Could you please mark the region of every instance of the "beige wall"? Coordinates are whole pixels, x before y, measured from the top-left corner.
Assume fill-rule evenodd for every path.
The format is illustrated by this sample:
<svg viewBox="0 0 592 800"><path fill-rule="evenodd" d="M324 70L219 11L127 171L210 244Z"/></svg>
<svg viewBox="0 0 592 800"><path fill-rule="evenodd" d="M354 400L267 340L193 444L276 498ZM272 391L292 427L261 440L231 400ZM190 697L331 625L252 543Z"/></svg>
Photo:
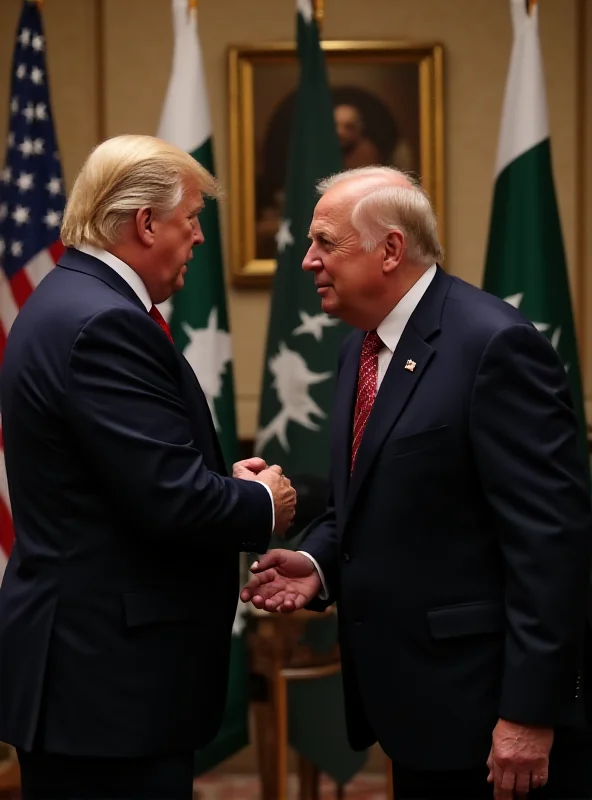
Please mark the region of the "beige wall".
<svg viewBox="0 0 592 800"><path fill-rule="evenodd" d="M478 285L481 279L491 199L491 184L502 98L511 43L509 8L506 0L326 0L325 38L333 39L404 39L442 42L445 50L445 140L447 269ZM86 152L101 138L125 132L155 133L170 66L172 38L169 0L45 0L44 8L53 108L66 178L69 187ZM592 59L586 58L582 75L578 69L578 46L592 47L592 9L583 27L578 17L588 0L541 0L541 37L545 63L557 191L582 338L587 388L592 401L592 329L587 323L586 309L592 306L592 282L587 279L587 254L592 253L592 226L587 225L592 175L592 152L578 153L579 140L590 152L592 136L581 136L582 117L592 106ZM200 0L200 29L211 101L218 171L222 181L228 187L228 118L226 50L232 43L291 39L294 27L293 0ZM250 437L255 428L269 297L267 291L230 290L230 311L235 340L236 375L240 435ZM0 0L0 131L6 131L9 74L14 32L22 0ZM228 208L222 214L226 253L228 249ZM3 133L0 162L3 158Z"/></svg>

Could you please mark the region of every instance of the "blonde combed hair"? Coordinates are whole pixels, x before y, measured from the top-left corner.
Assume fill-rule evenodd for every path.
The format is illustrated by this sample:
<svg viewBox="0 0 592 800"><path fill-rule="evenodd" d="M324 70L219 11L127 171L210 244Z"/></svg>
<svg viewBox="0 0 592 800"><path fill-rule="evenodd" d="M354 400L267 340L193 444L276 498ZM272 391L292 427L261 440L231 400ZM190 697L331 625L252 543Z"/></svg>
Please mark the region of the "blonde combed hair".
<svg viewBox="0 0 592 800"><path fill-rule="evenodd" d="M122 135L104 141L91 151L77 177L66 206L61 232L62 243L69 248L87 244L102 247L116 242L120 227L134 212L143 207L151 207L158 213L167 214L173 211L182 200L185 182L194 181L203 194L212 197L220 196L216 179L191 156L175 146L157 138L144 135Z"/></svg>
<svg viewBox="0 0 592 800"><path fill-rule="evenodd" d="M318 194L323 195L337 184L355 179L367 179L367 191L355 202L351 214L351 223L360 236L362 248L368 252L373 251L387 236L390 231L399 230L405 235L408 256L412 260L427 266L443 260L443 250L439 240L436 215L427 194L416 179L402 171L382 166L370 166L341 172L324 179L317 184ZM410 185L401 185L404 180Z"/></svg>

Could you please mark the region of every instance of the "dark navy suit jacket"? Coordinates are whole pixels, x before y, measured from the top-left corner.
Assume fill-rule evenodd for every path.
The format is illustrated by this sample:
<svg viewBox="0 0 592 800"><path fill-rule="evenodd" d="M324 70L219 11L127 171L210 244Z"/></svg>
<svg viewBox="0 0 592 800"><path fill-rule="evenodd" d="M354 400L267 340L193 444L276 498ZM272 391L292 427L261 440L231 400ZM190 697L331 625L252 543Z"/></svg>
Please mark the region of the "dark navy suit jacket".
<svg viewBox="0 0 592 800"><path fill-rule="evenodd" d="M439 270L406 326L379 391L358 452L353 476L349 475L354 401L363 332L356 332L343 344L333 420L331 498L327 511L300 546L318 560L338 609L349 736L354 747L366 747L376 739L394 760L418 769L463 769L483 766L489 753L492 731L499 717L524 723L559 726L583 724L582 678L585 614L592 534L588 480L577 449L577 427L563 367L550 343L513 307ZM409 359L416 363L412 371L404 368Z"/></svg>
<svg viewBox="0 0 592 800"><path fill-rule="evenodd" d="M25 749L88 756L138 756L193 749L211 740L219 727L225 701L230 635L238 597L238 552L267 550L273 512L266 488L256 483L228 479L207 403L192 370L125 281L100 260L70 249L32 295L17 317L9 337L0 381L5 455L16 538L0 592L0 739Z"/></svg>

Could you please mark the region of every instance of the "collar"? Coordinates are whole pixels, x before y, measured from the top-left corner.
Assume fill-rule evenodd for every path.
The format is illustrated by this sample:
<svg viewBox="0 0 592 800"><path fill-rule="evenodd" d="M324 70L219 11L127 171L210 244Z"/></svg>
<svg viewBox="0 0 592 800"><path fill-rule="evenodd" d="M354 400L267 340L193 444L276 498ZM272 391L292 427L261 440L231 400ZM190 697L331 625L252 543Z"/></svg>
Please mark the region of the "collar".
<svg viewBox="0 0 592 800"><path fill-rule="evenodd" d="M138 297L146 308L149 312L153 304L151 300L147 289L144 283L140 277L131 267L116 256L108 251L89 244L85 244L77 247L79 251L98 259L116 272L130 287Z"/></svg>
<svg viewBox="0 0 592 800"><path fill-rule="evenodd" d="M412 314L430 285L437 272L437 267L434 263L408 291L377 328L377 334L389 350L393 353Z"/></svg>

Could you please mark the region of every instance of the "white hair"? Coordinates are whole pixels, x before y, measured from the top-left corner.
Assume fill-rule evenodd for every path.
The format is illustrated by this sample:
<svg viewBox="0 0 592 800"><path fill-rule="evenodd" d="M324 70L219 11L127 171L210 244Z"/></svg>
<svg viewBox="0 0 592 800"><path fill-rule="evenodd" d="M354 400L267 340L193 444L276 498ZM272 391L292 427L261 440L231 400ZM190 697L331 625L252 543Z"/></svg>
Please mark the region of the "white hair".
<svg viewBox="0 0 592 800"><path fill-rule="evenodd" d="M443 250L439 240L436 216L428 196L417 180L405 172L385 166L371 166L348 170L325 178L317 184L317 191L322 196L336 185L343 182L358 179L366 179L364 193L354 204L351 214L351 223L360 236L362 248L368 252L373 251L394 229L404 233L409 259L427 265L443 260Z"/></svg>

